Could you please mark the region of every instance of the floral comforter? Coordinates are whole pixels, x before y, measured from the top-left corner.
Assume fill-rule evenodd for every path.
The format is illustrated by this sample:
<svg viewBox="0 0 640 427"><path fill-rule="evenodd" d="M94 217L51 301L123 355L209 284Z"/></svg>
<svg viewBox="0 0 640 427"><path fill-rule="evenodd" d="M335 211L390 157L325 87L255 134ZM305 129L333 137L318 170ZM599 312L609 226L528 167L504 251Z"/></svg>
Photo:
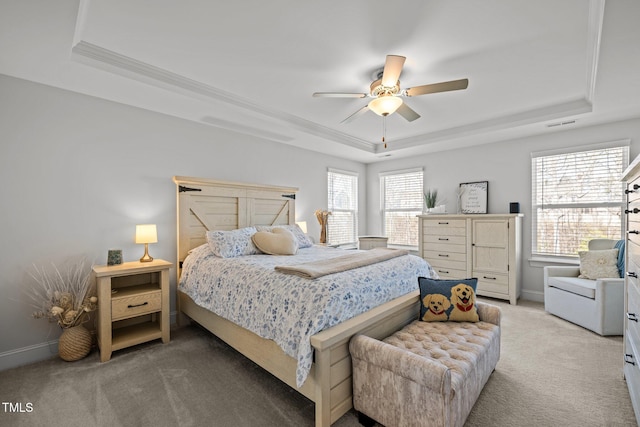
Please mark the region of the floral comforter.
<svg viewBox="0 0 640 427"><path fill-rule="evenodd" d="M375 264L310 280L293 275L276 272L273 268L278 265L292 265L341 256L345 254L344 250L315 246L298 250L295 256L251 255L229 258L219 258L212 254L209 245L205 244L193 250L184 262L179 288L193 299L195 303L247 329L264 338L274 340L286 353L297 360L296 377L298 388L304 383L312 365L313 351L309 338L316 333L335 325L393 299L418 289L418 277L438 277L427 261L413 255L402 256Z"/></svg>

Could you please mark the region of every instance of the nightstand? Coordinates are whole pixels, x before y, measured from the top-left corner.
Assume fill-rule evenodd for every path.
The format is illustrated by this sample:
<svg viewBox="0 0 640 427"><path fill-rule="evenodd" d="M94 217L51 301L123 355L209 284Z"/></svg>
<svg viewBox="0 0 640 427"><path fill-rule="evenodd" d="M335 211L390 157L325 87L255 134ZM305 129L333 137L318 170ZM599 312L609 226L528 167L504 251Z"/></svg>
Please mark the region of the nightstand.
<svg viewBox="0 0 640 427"><path fill-rule="evenodd" d="M150 262L129 262L118 265L93 267L93 273L96 279L98 298L98 323L97 334L101 363L109 360L113 351L156 339L162 339L163 344L170 341L169 320L169 273L172 263L157 258Z"/></svg>
<svg viewBox="0 0 640 427"><path fill-rule="evenodd" d="M388 239L387 237L379 236L359 236L359 249L364 250L369 250L375 248L381 247L386 248Z"/></svg>

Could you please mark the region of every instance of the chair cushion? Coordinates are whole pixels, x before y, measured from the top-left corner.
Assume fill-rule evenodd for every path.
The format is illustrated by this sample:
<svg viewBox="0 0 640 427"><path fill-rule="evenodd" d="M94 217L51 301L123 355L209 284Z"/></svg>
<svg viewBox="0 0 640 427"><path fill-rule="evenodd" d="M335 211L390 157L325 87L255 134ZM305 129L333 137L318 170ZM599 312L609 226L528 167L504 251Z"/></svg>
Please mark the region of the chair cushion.
<svg viewBox="0 0 640 427"><path fill-rule="evenodd" d="M594 280L575 277L548 277L547 285L556 288L592 299L595 299L595 289L596 281Z"/></svg>

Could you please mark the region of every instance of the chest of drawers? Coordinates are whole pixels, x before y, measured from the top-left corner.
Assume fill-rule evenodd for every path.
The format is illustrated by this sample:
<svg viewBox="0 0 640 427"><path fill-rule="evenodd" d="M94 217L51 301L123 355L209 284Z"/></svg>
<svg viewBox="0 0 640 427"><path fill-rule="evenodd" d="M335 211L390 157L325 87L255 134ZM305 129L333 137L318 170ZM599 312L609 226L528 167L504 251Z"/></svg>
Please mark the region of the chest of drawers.
<svg viewBox="0 0 640 427"><path fill-rule="evenodd" d="M477 294L486 296L508 300L515 305L520 294L521 234L521 214L484 214L480 215L419 215L420 226L419 253L435 270L442 279L460 279L474 277L478 279Z"/></svg>

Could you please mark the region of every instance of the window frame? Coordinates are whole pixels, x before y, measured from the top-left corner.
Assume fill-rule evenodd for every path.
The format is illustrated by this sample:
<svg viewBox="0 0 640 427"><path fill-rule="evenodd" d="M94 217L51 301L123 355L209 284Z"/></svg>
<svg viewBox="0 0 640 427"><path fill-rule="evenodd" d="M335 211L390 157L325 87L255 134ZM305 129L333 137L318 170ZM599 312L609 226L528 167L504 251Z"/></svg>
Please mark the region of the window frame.
<svg viewBox="0 0 640 427"><path fill-rule="evenodd" d="M415 227L418 228L419 221L417 215L422 214L424 206L424 167L413 168L389 171L379 173L380 195L380 213L382 234L388 237L388 246L404 248L412 250L417 250L419 246L419 229L415 239L415 244L403 244L394 242L393 237L389 235L386 222L386 212L404 212L415 213ZM420 181L421 195L419 208L416 206L404 208L396 208L386 209L386 178L405 175L419 173L421 176Z"/></svg>
<svg viewBox="0 0 640 427"><path fill-rule="evenodd" d="M327 238L327 245L334 246L357 246L358 234L358 197L359 193L358 189L359 183L359 173L355 172L333 168L327 168L327 204L329 212L344 212L351 213L353 217L352 230L352 240L345 242L341 242L331 241L331 225L333 215L329 215L328 221ZM353 186L351 190L353 192L351 196L354 201L354 209L336 209L333 203L332 184L331 174L346 176L350 177L354 179Z"/></svg>
<svg viewBox="0 0 640 427"><path fill-rule="evenodd" d="M620 173L620 180L622 177L622 172L628 167L630 140L626 139L601 143L577 146L553 150L548 150L531 153L531 261L542 261L566 263L576 263L578 258L577 253L573 255L565 253L542 252L538 251L539 225L538 209L581 209L620 208L620 239L622 239L625 232L625 224L623 212L625 202L624 183L620 181L620 202L599 202L538 204L538 184L539 180L537 166L539 159L564 155L616 148L622 148L622 165Z"/></svg>

